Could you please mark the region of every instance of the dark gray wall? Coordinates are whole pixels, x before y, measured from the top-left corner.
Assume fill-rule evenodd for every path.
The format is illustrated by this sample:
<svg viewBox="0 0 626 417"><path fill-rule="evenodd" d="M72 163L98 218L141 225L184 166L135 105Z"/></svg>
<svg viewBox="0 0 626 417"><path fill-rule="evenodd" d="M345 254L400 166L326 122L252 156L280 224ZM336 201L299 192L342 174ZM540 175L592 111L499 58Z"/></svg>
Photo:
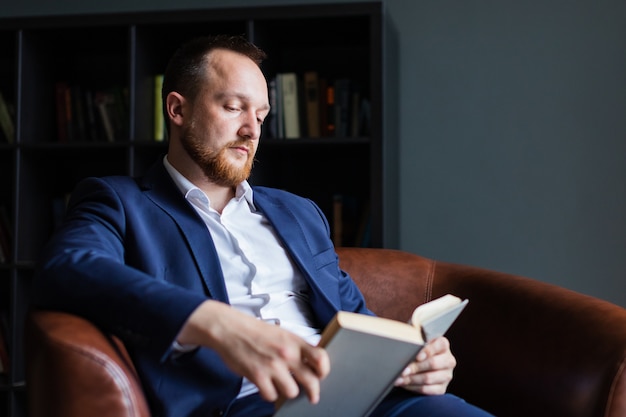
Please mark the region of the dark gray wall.
<svg viewBox="0 0 626 417"><path fill-rule="evenodd" d="M401 182L400 209L400 246L404 249L451 261L472 264L527 275L626 305L626 2L553 0L497 1L432 0L390 4L392 18L399 32L401 84L400 170Z"/></svg>
<svg viewBox="0 0 626 417"><path fill-rule="evenodd" d="M626 306L626 23L626 3L622 0L511 0L489 1L455 0L386 0L388 41L398 49L387 57L386 129L396 135L399 180L387 199L388 224L393 225L386 234L387 245L439 259L476 265L534 277ZM284 1L116 0L88 4L83 0L23 0L7 6L8 0L0 0L0 17L15 16L229 6L325 3L334 1ZM392 169L385 181L396 184ZM388 152L393 163L394 152Z"/></svg>

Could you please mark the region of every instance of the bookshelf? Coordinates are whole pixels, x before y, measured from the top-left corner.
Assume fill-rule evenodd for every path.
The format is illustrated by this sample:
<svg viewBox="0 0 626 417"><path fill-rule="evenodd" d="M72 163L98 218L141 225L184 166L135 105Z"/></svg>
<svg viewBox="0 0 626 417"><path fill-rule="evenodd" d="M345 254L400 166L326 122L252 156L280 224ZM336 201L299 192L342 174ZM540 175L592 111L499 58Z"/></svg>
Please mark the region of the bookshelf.
<svg viewBox="0 0 626 417"><path fill-rule="evenodd" d="M0 92L14 110L15 140L10 143L0 134L0 205L7 214L10 252L0 267L0 312L5 328L3 333L10 359L10 369L0 374L0 415L22 417L27 415L22 333L23 321L29 303L30 285L41 248L53 231L66 197L78 181L85 176L119 174L139 175L166 150L166 143L153 141L153 77L162 72L168 59L179 44L194 36L215 33L244 34L268 52L269 58L262 67L269 81L279 73L294 72L301 78L308 71L315 71L327 80L347 78L357 81L369 105L369 128L365 134L308 136L306 131L296 140L270 135L264 130L250 183L287 189L317 201L332 223L337 196L341 197L343 216L342 245L381 247L383 238L382 168L383 130L382 101L383 5L379 1L359 3L225 8L179 11L84 15L2 19L0 23ZM91 97L85 92L117 91L123 98L122 129L112 142L103 136L102 120L93 127L100 133L94 136L78 125L77 108L72 99L73 133L62 141L59 129L59 82L78 87L77 97Z"/></svg>

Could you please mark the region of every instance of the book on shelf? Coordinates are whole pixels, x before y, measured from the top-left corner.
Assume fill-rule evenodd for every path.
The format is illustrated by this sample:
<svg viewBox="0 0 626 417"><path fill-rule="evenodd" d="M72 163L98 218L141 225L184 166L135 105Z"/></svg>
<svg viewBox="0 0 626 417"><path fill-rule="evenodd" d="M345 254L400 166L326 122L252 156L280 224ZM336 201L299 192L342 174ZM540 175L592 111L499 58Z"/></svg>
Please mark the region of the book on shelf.
<svg viewBox="0 0 626 417"><path fill-rule="evenodd" d="M264 133L267 137L277 139L275 138L279 138L278 129L278 109L277 86L277 80L278 76L271 78L268 82L268 93L270 106L270 110L263 125L264 127Z"/></svg>
<svg viewBox="0 0 626 417"><path fill-rule="evenodd" d="M320 123L319 80L318 73L315 71L308 71L303 74L304 82L304 87L305 111L307 123L307 137L314 138L320 137Z"/></svg>
<svg viewBox="0 0 626 417"><path fill-rule="evenodd" d="M323 107L320 111L322 121L321 128L322 137L331 137L335 135L335 92L334 85L327 80L325 78L320 85L323 86L324 98L320 103Z"/></svg>
<svg viewBox="0 0 626 417"><path fill-rule="evenodd" d="M122 139L127 132L128 110L128 94L126 89L119 87L114 87L103 90L99 89L93 90L87 86L63 81L59 81L55 83L56 95L57 138L60 143L80 141L113 141Z"/></svg>
<svg viewBox="0 0 626 417"><path fill-rule="evenodd" d="M361 88L358 82L354 81L351 85L350 97L349 126L348 132L348 136L352 137L356 137L360 136L360 122L359 124L361 102L362 100Z"/></svg>
<svg viewBox="0 0 626 417"><path fill-rule="evenodd" d="M369 210L369 204L365 204L363 200L357 196L350 193L342 193L338 192L332 195L332 213L330 218L331 224L331 236L335 246L362 246L361 242L367 238L365 231L361 232L361 223L365 221L364 217Z"/></svg>
<svg viewBox="0 0 626 417"><path fill-rule="evenodd" d="M86 129L86 138L91 141L98 141L102 140L101 129L99 122L99 115L96 114L94 95L93 91L90 89L85 89L84 94L84 99L85 109L84 113Z"/></svg>
<svg viewBox="0 0 626 417"><path fill-rule="evenodd" d="M0 91L0 128L1 132L7 143L14 143L15 139L15 126L13 116L13 107L7 101L3 95Z"/></svg>
<svg viewBox="0 0 626 417"><path fill-rule="evenodd" d="M280 75L282 102L282 109L284 121L284 137L288 139L296 139L301 137L300 118L300 101L298 91L298 75L294 72L287 72Z"/></svg>
<svg viewBox="0 0 626 417"><path fill-rule="evenodd" d="M153 130L154 130L153 139L158 142L163 142L166 138L165 120L163 112L162 89L164 77L164 74L158 74L154 76L153 83L153 103L154 103L153 107L154 111L153 118L154 123Z"/></svg>
<svg viewBox="0 0 626 417"><path fill-rule="evenodd" d="M110 142L114 142L116 134L114 129L113 124L110 108L112 104L113 99L111 95L101 91L97 91L94 97L94 104L97 109L100 121L105 135L106 141Z"/></svg>
<svg viewBox="0 0 626 417"><path fill-rule="evenodd" d="M351 105L352 101L351 97L352 87L352 81L347 78L340 78L335 80L334 85L334 110L335 136L342 137L350 137Z"/></svg>
<svg viewBox="0 0 626 417"><path fill-rule="evenodd" d="M87 137L87 127L86 106L85 97L81 86L77 84L73 84L69 87L71 103L71 106L73 117L71 121L73 124L72 128L73 134L72 140L85 140Z"/></svg>
<svg viewBox="0 0 626 417"><path fill-rule="evenodd" d="M331 368L327 377L320 382L320 401L312 405L302 391L296 398L277 401L277 411L273 417L323 417L330 416L353 417L367 417L394 386L394 382L406 367L412 361L427 342L445 333L468 303L467 299L463 300L451 294L448 294L416 307L408 323L385 318L342 311L338 312L323 332L319 345L325 348L329 356Z"/></svg>
<svg viewBox="0 0 626 417"><path fill-rule="evenodd" d="M329 137L328 128L328 120L327 97L327 89L328 83L326 77L319 76L318 78L319 88L319 123L320 129L319 127L321 137Z"/></svg>
<svg viewBox="0 0 626 417"><path fill-rule="evenodd" d="M127 119L128 115L127 100L127 91L120 87L114 87L107 90L99 90L94 93L94 103L97 110L106 141L111 142L122 140L127 132Z"/></svg>

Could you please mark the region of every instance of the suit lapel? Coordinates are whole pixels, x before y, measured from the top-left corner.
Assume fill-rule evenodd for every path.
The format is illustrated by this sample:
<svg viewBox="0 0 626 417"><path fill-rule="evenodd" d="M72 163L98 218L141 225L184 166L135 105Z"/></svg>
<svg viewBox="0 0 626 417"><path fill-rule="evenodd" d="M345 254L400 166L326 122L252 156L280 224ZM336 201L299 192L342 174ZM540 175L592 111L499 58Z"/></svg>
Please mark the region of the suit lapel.
<svg viewBox="0 0 626 417"><path fill-rule="evenodd" d="M314 300L314 308L318 313L336 310L341 303L337 291L336 283L330 280L320 280L318 270L318 260L311 249L309 239L311 238L304 233L305 228L289 208L281 201L266 194L254 191L254 204L269 220L288 252L299 267L305 278L316 295L314 299L323 303L316 305Z"/></svg>
<svg viewBox="0 0 626 417"><path fill-rule="evenodd" d="M186 243L194 257L196 266L209 294L218 301L229 302L225 286L223 274L213 241L205 225L193 208L182 196L180 192L165 169L160 159L148 172L141 182L146 196L151 200L176 222Z"/></svg>

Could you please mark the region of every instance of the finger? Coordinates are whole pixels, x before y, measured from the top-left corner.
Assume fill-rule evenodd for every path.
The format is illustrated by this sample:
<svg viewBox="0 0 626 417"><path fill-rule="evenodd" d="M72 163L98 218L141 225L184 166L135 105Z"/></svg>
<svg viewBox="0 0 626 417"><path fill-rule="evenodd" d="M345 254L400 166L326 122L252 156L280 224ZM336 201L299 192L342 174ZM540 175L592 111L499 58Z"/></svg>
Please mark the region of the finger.
<svg viewBox="0 0 626 417"><path fill-rule="evenodd" d="M294 377L301 387L306 393L308 398L311 403L315 404L319 402L320 392L320 381L329 373L330 367L330 362L324 349L309 346L303 349L302 355L302 362L293 372Z"/></svg>
<svg viewBox="0 0 626 417"><path fill-rule="evenodd" d="M418 353L417 358L416 356L417 361L422 361L430 357L446 351L450 350L450 344L448 339L444 337L439 337L427 343L422 350Z"/></svg>
<svg viewBox="0 0 626 417"><path fill-rule="evenodd" d="M445 392L452 378L451 372L445 371L436 371L411 375L410 377L400 378L396 381L396 385L412 391L427 395L441 394Z"/></svg>
<svg viewBox="0 0 626 417"><path fill-rule="evenodd" d="M272 386L270 389L277 393L271 398L264 398L271 402L276 401L278 397L287 398L294 398L300 393L300 388L294 377L291 372L288 372L275 375L273 379L270 381Z"/></svg>
<svg viewBox="0 0 626 417"><path fill-rule="evenodd" d="M277 400L279 396L278 391L277 391L271 378L267 377L268 378L262 378L258 379L254 382L257 387L259 391L260 396L265 400L269 402L273 402Z"/></svg>
<svg viewBox="0 0 626 417"><path fill-rule="evenodd" d="M330 371L330 361L327 353L325 349L317 347L309 346L303 350L303 362L311 368L320 379L322 379L326 377Z"/></svg>

